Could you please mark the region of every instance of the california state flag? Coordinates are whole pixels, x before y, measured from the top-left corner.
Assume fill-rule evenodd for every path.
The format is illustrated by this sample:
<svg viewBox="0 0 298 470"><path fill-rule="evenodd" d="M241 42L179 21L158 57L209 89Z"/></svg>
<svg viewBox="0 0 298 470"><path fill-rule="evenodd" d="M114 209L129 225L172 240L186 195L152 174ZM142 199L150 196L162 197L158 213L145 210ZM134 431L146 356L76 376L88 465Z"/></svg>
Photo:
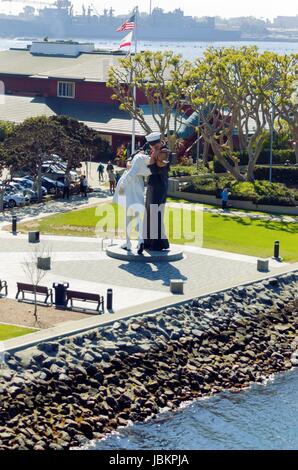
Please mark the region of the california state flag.
<svg viewBox="0 0 298 470"><path fill-rule="evenodd" d="M119 48L127 47L131 47L132 44L133 32L134 31L130 31L122 40L120 44Z"/></svg>

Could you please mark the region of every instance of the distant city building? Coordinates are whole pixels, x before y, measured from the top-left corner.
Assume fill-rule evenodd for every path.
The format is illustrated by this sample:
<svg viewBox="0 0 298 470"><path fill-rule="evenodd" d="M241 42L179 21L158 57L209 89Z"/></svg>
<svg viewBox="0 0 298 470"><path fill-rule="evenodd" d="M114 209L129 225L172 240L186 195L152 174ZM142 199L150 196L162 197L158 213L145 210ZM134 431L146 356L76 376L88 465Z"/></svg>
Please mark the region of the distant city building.
<svg viewBox="0 0 298 470"><path fill-rule="evenodd" d="M278 17L274 19L273 26L277 28L290 29L298 29L298 14L297 16L290 17L292 16L278 16Z"/></svg>
<svg viewBox="0 0 298 470"><path fill-rule="evenodd" d="M0 30L2 36L14 36L62 38L99 38L114 39L119 37L115 30L123 20L123 16L115 17L113 8L109 10L105 9L103 15L99 14L93 5L86 7L82 5L82 14L74 15L72 3L68 0L58 0L52 5L36 10L25 5L23 13L19 15L0 15ZM241 39L241 31L227 28L223 30L216 28L214 17L197 19L190 16L185 16L181 9L177 9L171 12L165 12L160 8L154 8L151 15L141 13L138 18L138 35L140 39L151 40L155 39L162 40L193 41L236 41Z"/></svg>

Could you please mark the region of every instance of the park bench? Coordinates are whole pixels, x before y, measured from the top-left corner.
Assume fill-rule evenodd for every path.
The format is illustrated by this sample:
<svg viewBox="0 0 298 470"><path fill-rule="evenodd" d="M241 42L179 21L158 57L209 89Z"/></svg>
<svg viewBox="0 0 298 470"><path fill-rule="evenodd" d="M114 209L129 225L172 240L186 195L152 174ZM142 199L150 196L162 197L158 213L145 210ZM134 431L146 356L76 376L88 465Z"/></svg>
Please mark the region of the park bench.
<svg viewBox="0 0 298 470"><path fill-rule="evenodd" d="M70 302L70 306L72 310L73 308L73 302L74 300L79 301L97 303L96 311L99 312L101 308L103 314L104 312L104 297L97 294L82 292L72 290L68 290L66 291L67 299L67 307Z"/></svg>
<svg viewBox="0 0 298 470"><path fill-rule="evenodd" d="M34 302L34 299L26 299L25 297L25 293L29 293L34 295L35 291L37 295L41 295L45 296L45 298L44 303L47 304L48 302L49 297L52 305L53 303L53 296L52 289L49 288L44 286L36 286L29 284L17 282L17 289L16 299L18 299L20 294L22 293L22 300L25 301L25 300Z"/></svg>
<svg viewBox="0 0 298 470"><path fill-rule="evenodd" d="M0 280L0 297L6 297L8 293L8 291L7 282L5 281Z"/></svg>

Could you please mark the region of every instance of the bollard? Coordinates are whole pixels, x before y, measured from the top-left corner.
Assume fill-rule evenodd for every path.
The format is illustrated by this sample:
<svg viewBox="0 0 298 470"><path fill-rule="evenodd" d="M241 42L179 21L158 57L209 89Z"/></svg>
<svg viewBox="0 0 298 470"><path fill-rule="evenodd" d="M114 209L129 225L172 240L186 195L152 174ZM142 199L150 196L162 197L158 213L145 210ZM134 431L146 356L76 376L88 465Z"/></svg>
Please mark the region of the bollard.
<svg viewBox="0 0 298 470"><path fill-rule="evenodd" d="M281 257L279 256L280 246L279 241L275 241L274 246L274 257L275 259L279 259Z"/></svg>
<svg viewBox="0 0 298 470"><path fill-rule="evenodd" d="M112 311L113 309L113 291L112 289L108 289L107 292L107 309L108 311Z"/></svg>
<svg viewBox="0 0 298 470"><path fill-rule="evenodd" d="M12 232L15 236L17 233L17 216L15 215L13 216L12 217Z"/></svg>
<svg viewBox="0 0 298 470"><path fill-rule="evenodd" d="M274 254L273 259L277 261L282 262L283 260L283 259L280 255L280 243L279 241L275 241L274 246Z"/></svg>

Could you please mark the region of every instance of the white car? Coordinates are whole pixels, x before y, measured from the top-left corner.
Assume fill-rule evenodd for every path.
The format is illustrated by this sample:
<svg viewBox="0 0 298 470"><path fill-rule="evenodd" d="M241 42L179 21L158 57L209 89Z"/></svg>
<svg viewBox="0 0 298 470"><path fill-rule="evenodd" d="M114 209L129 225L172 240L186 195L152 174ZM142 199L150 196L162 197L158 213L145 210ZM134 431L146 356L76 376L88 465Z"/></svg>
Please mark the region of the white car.
<svg viewBox="0 0 298 470"><path fill-rule="evenodd" d="M21 194L17 193L15 193L12 191L8 191L6 190L3 198L4 206L5 207L13 208L17 206L25 206L26 202L26 197Z"/></svg>

